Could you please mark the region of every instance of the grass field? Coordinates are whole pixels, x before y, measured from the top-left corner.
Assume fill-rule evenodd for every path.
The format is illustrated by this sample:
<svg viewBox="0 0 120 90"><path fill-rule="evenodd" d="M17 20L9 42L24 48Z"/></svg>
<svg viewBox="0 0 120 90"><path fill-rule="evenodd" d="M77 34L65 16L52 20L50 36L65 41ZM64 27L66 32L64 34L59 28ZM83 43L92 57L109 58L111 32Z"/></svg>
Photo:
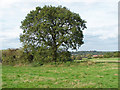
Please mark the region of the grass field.
<svg viewBox="0 0 120 90"><path fill-rule="evenodd" d="M17 66L16 67L10 66L3 66L2 69L2 81L3 79L2 87L5 88L118 88L118 63L99 63L95 64L83 63L76 63L74 66L74 64L69 66L63 65L56 66L52 65L45 65L38 67L25 66L21 67Z"/></svg>
<svg viewBox="0 0 120 90"><path fill-rule="evenodd" d="M113 61L118 61L118 58L92 58L94 59L89 59L94 61L99 60L103 60L111 61L115 60Z"/></svg>
<svg viewBox="0 0 120 90"><path fill-rule="evenodd" d="M118 59L119 58L99 58L97 59L93 58L95 59L90 59L91 61L96 62L120 62Z"/></svg>
<svg viewBox="0 0 120 90"><path fill-rule="evenodd" d="M105 62L103 63L107 62L110 62L115 63L113 62L117 63L115 62L120 62L118 59L119 58L96 58L88 59L84 58L81 60L74 60L74 62L81 62L88 61L97 62L95 63L100 62Z"/></svg>

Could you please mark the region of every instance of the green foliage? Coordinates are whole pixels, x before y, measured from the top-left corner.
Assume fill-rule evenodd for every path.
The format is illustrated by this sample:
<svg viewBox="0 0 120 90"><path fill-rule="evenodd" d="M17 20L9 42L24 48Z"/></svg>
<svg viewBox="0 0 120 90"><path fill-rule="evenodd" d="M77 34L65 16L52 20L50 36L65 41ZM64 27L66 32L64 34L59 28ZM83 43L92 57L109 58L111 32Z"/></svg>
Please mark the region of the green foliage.
<svg viewBox="0 0 120 90"><path fill-rule="evenodd" d="M22 65L31 63L34 66L40 66L47 63L50 63L58 65L60 64L68 61L79 60L82 58L82 60L86 61L85 60L84 56L85 57L88 57L86 58L91 59L91 54L83 55L72 55L71 57L71 53L67 51L64 50L66 49L62 49L64 48L58 50L57 55L59 55L55 64L53 58L52 54L52 50L51 49L47 49L44 47L39 47L39 48L36 52L32 53L34 52L25 52L25 50L21 48L19 49L12 49L2 50L2 61L3 65L5 64L10 65L14 65L19 64L17 65L21 64ZM108 52L110 53L106 53L104 56L105 59L106 57L106 59L111 57L115 58L113 57L118 57L119 55L119 53L117 52ZM103 56L99 56L96 58L103 58Z"/></svg>
<svg viewBox="0 0 120 90"><path fill-rule="evenodd" d="M3 50L2 53L2 63L5 64L14 64L16 60L20 57L19 52L17 54L17 49L9 49L7 50Z"/></svg>
<svg viewBox="0 0 120 90"><path fill-rule="evenodd" d="M104 54L103 56L101 55L97 56L100 58L104 58Z"/></svg>
<svg viewBox="0 0 120 90"><path fill-rule="evenodd" d="M40 47L37 51L33 53L31 52L25 52L24 49L11 49L3 50L2 53L2 60L3 64L12 65L21 64L25 64L25 63L27 64L32 63L34 63L32 64L37 66L45 64L45 63L54 62L52 55L52 53L50 49L46 49L45 47ZM59 52L57 52L57 55L59 55L59 58L57 58L57 62L62 63L60 62L65 62L69 60L69 61L71 60L70 55L71 57L71 53L68 51L64 51L63 49L59 49Z"/></svg>
<svg viewBox="0 0 120 90"><path fill-rule="evenodd" d="M75 54L74 56L73 54L71 57L72 60L75 60L76 58Z"/></svg>
<svg viewBox="0 0 120 90"><path fill-rule="evenodd" d="M23 34L20 35L20 40L23 44L25 50L28 52L34 53L37 52L38 48L41 47L46 47L46 49L50 49L52 53L52 59L56 62L61 56L62 55L58 55L58 50L59 52L60 47L66 48L67 51L68 49L69 48L76 49L80 47L83 43L83 36L82 29L83 31L86 27L86 21L81 19L81 17L77 14L72 12L65 7L57 6L59 7L49 6L44 6L43 8L39 7L36 7L36 10L34 10L30 11L22 22L21 29L23 29ZM64 62L64 59L63 60Z"/></svg>
<svg viewBox="0 0 120 90"><path fill-rule="evenodd" d="M85 56L89 59L92 59L92 54L88 54Z"/></svg>
<svg viewBox="0 0 120 90"><path fill-rule="evenodd" d="M82 57L79 55L77 55L75 59L78 60L82 60Z"/></svg>
<svg viewBox="0 0 120 90"><path fill-rule="evenodd" d="M105 54L104 57L105 58L115 57L112 55L114 54L109 52Z"/></svg>
<svg viewBox="0 0 120 90"><path fill-rule="evenodd" d="M113 53L114 57L119 57L120 56L120 52L115 52Z"/></svg>
<svg viewBox="0 0 120 90"><path fill-rule="evenodd" d="M37 62L35 61L43 63L48 63L52 61L53 61L53 59L52 54L50 49L47 49L43 47L39 47L39 50L38 48L37 52L34 53L34 60L32 61Z"/></svg>
<svg viewBox="0 0 120 90"><path fill-rule="evenodd" d="M22 48L18 49L12 49L2 50L2 64L5 65L3 64L7 65L5 64L10 65L14 65L19 64L21 64L19 63L24 64L29 62L29 55L26 53L24 53Z"/></svg>
<svg viewBox="0 0 120 90"><path fill-rule="evenodd" d="M106 51L107 52L103 51L79 51L75 52L71 52L72 55L81 55L83 57L89 57L89 54L91 58L93 54L94 55L98 55L99 56L94 58L104 58L115 57L119 57L120 55L119 54L120 52L116 51L115 52L111 51L112 52Z"/></svg>
<svg viewBox="0 0 120 90"><path fill-rule="evenodd" d="M96 55L103 55L108 52L102 51L78 51L76 52L71 52L74 56L74 54L77 55L75 54L80 55L89 55L87 54Z"/></svg>
<svg viewBox="0 0 120 90"><path fill-rule="evenodd" d="M58 63L59 62L63 62L72 61L70 57L71 57L71 53L68 51L61 51L58 53L59 57L60 58L57 58Z"/></svg>

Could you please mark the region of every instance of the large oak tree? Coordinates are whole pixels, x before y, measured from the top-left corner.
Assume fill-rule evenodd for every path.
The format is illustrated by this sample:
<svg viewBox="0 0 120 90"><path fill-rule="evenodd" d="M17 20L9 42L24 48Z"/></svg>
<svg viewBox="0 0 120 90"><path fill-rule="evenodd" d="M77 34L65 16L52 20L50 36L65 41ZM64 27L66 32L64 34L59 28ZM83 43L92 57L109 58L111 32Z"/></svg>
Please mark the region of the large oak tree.
<svg viewBox="0 0 120 90"><path fill-rule="evenodd" d="M20 40L23 44L24 47L30 51L34 51L39 47L44 47L51 48L52 53L53 57L54 60L56 61L58 55L57 54L58 49L61 47L65 48L67 50L70 48L74 49L78 49L83 43L83 36L82 29L83 31L86 27L86 21L81 19L81 18L79 15L79 14L72 12L68 9L65 7L60 6L56 7L52 6L44 6L43 8L39 7L36 7L36 9L31 11L27 15L23 21L20 23L22 23L21 27L23 30L23 34L20 35Z"/></svg>

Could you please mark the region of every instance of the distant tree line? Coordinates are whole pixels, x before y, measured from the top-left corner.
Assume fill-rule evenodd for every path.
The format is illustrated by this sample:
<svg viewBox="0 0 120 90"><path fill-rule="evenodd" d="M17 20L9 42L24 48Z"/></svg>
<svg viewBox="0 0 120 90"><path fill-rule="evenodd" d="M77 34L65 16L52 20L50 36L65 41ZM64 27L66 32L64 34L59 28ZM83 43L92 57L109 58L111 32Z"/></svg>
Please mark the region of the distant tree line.
<svg viewBox="0 0 120 90"><path fill-rule="evenodd" d="M103 55L108 52L102 51L81 51L73 52L72 50L71 54L75 55L75 54L79 55L77 54L81 55L85 55L89 54L94 55Z"/></svg>
<svg viewBox="0 0 120 90"><path fill-rule="evenodd" d="M2 64L5 65L10 65L23 64L27 64L35 62L40 64L38 65L43 65L45 63L54 62L53 58L52 60L52 55L50 55L50 53L48 51L44 50L39 51L33 54L36 54L34 55L30 52L25 52L23 48L19 48L21 49L10 49L2 50L2 55L1 60L2 58ZM67 52L65 51L61 51L63 52L59 52L59 59L58 57L57 61L62 62L70 61L71 59L71 54L68 50Z"/></svg>
<svg viewBox="0 0 120 90"><path fill-rule="evenodd" d="M112 58L119 57L120 56L120 52L116 51L110 52L104 52L100 51L102 52L96 51L79 51L77 52L71 52L72 56L71 55L72 60L82 60L82 58L92 59L93 58Z"/></svg>
<svg viewBox="0 0 120 90"><path fill-rule="evenodd" d="M37 62L40 64L38 65L43 65L45 63L54 62L54 60L52 60L52 55L49 54L51 53L45 50L41 50L35 53L35 55L34 55L30 52L25 52L23 48L19 48L21 49L10 49L2 50L2 57L0 57L0 58L2 61L3 66L4 64L7 65L23 64L28 64L30 63ZM104 56L100 56L100 54L98 54L98 56L97 57L93 57L93 53L90 53L88 50L87 53L89 52L89 54L73 54L73 52L65 51L61 51L61 50L57 53L59 53L59 58L56 60L59 62L64 62L76 60L82 60L84 58L88 59L97 58L110 58L119 57L120 55L118 52L106 52L102 55ZM80 50L79 52L81 52ZM85 50L84 52L86 52ZM100 52L96 52L98 53Z"/></svg>

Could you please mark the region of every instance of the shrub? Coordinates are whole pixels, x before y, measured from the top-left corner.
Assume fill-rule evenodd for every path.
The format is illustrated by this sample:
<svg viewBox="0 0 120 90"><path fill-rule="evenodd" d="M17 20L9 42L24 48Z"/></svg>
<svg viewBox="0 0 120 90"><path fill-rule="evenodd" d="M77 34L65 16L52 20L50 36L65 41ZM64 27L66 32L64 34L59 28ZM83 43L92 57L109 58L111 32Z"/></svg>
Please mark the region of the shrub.
<svg viewBox="0 0 120 90"><path fill-rule="evenodd" d="M2 50L2 63L8 65L13 65L21 63L25 63L29 61L28 60L26 53L24 53L22 48L18 49L12 49Z"/></svg>
<svg viewBox="0 0 120 90"><path fill-rule="evenodd" d="M61 51L63 52L59 52L58 55L59 55L57 59L58 62L63 62L72 61L71 57L71 53L68 51Z"/></svg>
<svg viewBox="0 0 120 90"><path fill-rule="evenodd" d="M113 56L111 53L106 53L104 56L104 58L109 58Z"/></svg>
<svg viewBox="0 0 120 90"><path fill-rule="evenodd" d="M114 52L113 55L115 57L119 57L120 52Z"/></svg>
<svg viewBox="0 0 120 90"><path fill-rule="evenodd" d="M71 57L72 60L75 60L76 58L75 54L74 56L73 54Z"/></svg>
<svg viewBox="0 0 120 90"><path fill-rule="evenodd" d="M1 63L6 64L12 64L10 65L16 64L14 63L18 60L17 53L17 49L10 49L6 50L3 50L2 53L2 60L3 62Z"/></svg>
<svg viewBox="0 0 120 90"><path fill-rule="evenodd" d="M44 48L40 48L38 49L33 51L29 51L29 53L27 50L21 49L11 49L3 50L2 56L3 64L11 65L22 64L27 64L32 63L34 62L37 66L39 61L39 65L41 65L45 63L54 62L53 57L51 56L53 56L50 49ZM57 51L57 62L62 62L71 61L71 57L70 59L71 53L68 51L63 51L61 48L61 51L60 49L58 53ZM36 63L37 61L37 65Z"/></svg>
<svg viewBox="0 0 120 90"><path fill-rule="evenodd" d="M82 60L82 58L79 54L77 57L76 55L76 60Z"/></svg>

